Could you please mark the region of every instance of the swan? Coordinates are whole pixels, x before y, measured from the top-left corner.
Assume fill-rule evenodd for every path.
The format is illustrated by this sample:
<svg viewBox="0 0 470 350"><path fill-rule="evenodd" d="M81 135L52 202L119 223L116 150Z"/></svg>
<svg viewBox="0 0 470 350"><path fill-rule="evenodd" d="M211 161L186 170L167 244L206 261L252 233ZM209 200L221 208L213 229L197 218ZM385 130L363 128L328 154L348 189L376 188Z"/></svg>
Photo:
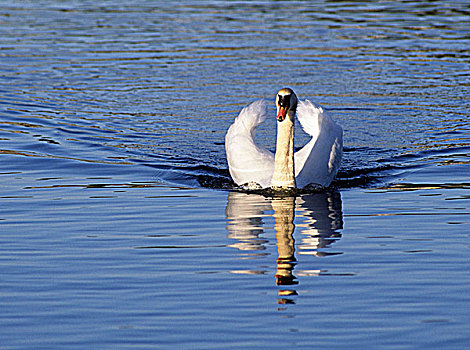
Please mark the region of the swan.
<svg viewBox="0 0 470 350"><path fill-rule="evenodd" d="M266 104L264 100L258 100L243 108L228 130L225 139L225 146L230 175L236 184L245 189L259 189L270 188L277 190L311 187L316 188L325 188L329 186L334 178L340 166L343 146L343 131L324 110L322 107L307 100L299 101L293 90L289 88L283 88L276 94L277 120L277 137L275 154L255 142L256 127L266 119ZM294 123L296 115L304 131L311 136L311 140L302 148L294 153Z"/></svg>

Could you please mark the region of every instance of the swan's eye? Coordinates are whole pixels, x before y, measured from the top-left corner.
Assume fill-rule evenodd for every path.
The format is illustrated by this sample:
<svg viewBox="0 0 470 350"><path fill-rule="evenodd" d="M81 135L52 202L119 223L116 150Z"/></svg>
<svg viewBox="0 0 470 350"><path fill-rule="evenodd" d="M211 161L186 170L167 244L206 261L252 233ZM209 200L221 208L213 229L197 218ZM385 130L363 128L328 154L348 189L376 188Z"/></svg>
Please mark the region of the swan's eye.
<svg viewBox="0 0 470 350"><path fill-rule="evenodd" d="M288 95L278 95L278 103L280 107L285 107L289 106L290 98L292 96Z"/></svg>

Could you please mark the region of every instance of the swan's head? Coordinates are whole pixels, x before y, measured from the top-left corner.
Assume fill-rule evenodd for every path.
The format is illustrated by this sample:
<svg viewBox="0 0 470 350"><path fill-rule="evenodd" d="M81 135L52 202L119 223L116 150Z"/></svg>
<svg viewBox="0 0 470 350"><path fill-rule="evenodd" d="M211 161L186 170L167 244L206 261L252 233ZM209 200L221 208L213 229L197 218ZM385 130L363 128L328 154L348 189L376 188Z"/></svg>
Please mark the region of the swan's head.
<svg viewBox="0 0 470 350"><path fill-rule="evenodd" d="M289 111L294 112L288 114L294 116L296 111L297 105L297 97L291 88L282 88L277 94L276 98L277 116L277 120L280 122L284 121Z"/></svg>

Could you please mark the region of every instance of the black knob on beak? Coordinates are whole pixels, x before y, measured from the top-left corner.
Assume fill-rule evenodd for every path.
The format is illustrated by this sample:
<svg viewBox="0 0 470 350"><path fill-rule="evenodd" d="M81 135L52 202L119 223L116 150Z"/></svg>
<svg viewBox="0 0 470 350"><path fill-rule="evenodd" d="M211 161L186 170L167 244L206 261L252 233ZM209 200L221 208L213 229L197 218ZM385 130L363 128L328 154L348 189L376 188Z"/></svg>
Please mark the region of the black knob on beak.
<svg viewBox="0 0 470 350"><path fill-rule="evenodd" d="M282 107L288 108L290 103L290 99L291 95L278 95L278 104L281 108Z"/></svg>

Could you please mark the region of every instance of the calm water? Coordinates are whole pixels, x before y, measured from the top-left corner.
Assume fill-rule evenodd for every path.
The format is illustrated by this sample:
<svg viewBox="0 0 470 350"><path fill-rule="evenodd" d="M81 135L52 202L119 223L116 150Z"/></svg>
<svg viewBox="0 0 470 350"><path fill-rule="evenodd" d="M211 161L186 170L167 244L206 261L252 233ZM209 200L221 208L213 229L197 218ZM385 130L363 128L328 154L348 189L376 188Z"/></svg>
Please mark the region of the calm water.
<svg viewBox="0 0 470 350"><path fill-rule="evenodd" d="M465 1L332 2L328 1L3 1L0 10L0 349L180 348L195 349L323 348L464 349L470 342L470 33L470 5ZM322 104L344 128L345 150L343 166L331 191L275 199L233 191L225 159L224 134L242 107L260 97L272 100L278 88L291 85L299 96ZM272 149L275 136L274 116L259 130L259 141ZM299 147L308 139L299 132L296 141Z"/></svg>

